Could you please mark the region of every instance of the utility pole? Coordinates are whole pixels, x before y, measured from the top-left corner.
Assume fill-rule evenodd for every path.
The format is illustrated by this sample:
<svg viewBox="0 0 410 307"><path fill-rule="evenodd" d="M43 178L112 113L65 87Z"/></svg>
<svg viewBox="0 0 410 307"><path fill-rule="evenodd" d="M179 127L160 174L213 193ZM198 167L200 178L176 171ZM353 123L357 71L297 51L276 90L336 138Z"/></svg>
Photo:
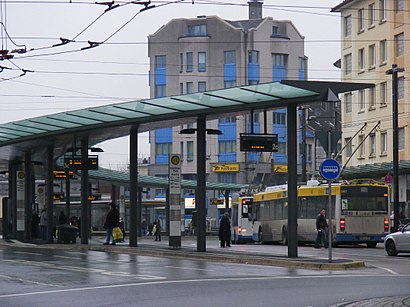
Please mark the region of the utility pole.
<svg viewBox="0 0 410 307"><path fill-rule="evenodd" d="M386 71L386 74L392 75L392 100L393 134L393 192L394 196L393 200L394 214L394 224L393 231L397 231L399 222L399 185L398 176L399 154L398 121L398 72L404 72L404 68L397 67L397 64L392 64L392 68Z"/></svg>

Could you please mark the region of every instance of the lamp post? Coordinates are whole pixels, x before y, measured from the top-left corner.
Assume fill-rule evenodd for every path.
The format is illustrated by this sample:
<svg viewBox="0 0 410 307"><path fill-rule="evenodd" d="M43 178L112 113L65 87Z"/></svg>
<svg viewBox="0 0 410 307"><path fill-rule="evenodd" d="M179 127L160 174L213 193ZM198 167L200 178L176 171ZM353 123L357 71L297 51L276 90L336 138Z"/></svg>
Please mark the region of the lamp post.
<svg viewBox="0 0 410 307"><path fill-rule="evenodd" d="M392 75L392 106L393 128L393 193L394 221L393 231L397 231L399 222L398 214L399 208L398 201L399 203L399 192L398 169L399 160L398 121L398 72L404 72L404 68L397 67L397 64L392 64L392 68L386 71L386 74Z"/></svg>

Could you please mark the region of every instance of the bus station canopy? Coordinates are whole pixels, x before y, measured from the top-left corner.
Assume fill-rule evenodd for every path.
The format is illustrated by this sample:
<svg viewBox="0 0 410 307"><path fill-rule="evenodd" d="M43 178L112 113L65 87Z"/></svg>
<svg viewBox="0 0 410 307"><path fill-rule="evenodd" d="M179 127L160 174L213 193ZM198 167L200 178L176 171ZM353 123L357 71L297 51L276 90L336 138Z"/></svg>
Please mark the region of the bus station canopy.
<svg viewBox="0 0 410 307"><path fill-rule="evenodd" d="M198 93L151 99L132 101L52 114L6 123L0 125L0 171L8 168L9 160L21 160L24 154L30 152L32 161L42 161L46 154L46 147L52 144L55 157L60 157L72 148L74 140L87 137L89 146L93 146L104 141L129 135L131 128L137 127L139 133L159 128L177 126L184 122L195 122L198 116L205 116L209 120L230 114L234 115L249 110L261 110L300 105L320 101L328 101L329 90L335 94L373 87L375 84L313 81L283 80L284 81L216 90Z"/></svg>
<svg viewBox="0 0 410 307"><path fill-rule="evenodd" d="M89 176L91 179L100 180L119 183L125 184L129 184L130 180L129 175L130 174L123 172L104 168L100 168L97 170L89 170ZM167 178L151 176L138 175L138 182L140 186L155 187L168 187L169 183L169 179ZM248 185L242 184L216 183L210 182L206 182L206 190L230 190L234 191L248 188ZM181 179L181 187L187 189L195 189L197 186L197 182L193 180L187 180Z"/></svg>

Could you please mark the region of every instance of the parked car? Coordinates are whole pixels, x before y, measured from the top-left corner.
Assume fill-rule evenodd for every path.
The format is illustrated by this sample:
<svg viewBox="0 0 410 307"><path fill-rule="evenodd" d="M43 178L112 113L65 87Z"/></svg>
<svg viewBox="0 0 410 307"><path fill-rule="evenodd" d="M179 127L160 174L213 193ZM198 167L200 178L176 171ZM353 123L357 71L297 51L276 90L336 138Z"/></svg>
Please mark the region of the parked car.
<svg viewBox="0 0 410 307"><path fill-rule="evenodd" d="M399 253L405 252L409 252L410 254L410 223L409 223L404 226L400 228L397 232L392 233L388 235L384 238L384 247L386 251L389 256L395 256Z"/></svg>

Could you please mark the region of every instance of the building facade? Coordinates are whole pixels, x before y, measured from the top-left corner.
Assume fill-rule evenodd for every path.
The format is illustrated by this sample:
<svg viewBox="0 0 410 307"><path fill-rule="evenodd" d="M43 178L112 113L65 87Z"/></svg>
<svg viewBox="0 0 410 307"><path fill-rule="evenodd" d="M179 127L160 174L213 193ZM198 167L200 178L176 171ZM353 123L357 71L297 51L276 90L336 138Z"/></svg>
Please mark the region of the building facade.
<svg viewBox="0 0 410 307"><path fill-rule="evenodd" d="M252 1L249 4L249 19L236 21L225 20L215 16L201 16L189 19L173 19L148 38L148 43L150 62L150 97L159 97L193 93L245 85L249 85L286 79L301 80L307 79L307 58L304 53L304 38L290 21L278 21L270 17L262 18L262 2ZM252 114L228 114L224 117L207 122L207 128L220 130L222 135L207 135L207 180L213 182L264 184L283 183L286 178L287 163L286 156L286 110L257 110ZM151 161L149 175L168 177L168 153L179 153L182 158L182 173L184 179L196 179L196 136L179 134L182 129L195 128L195 122L187 122L175 127L155 130L150 132ZM240 152L240 133L277 133L279 138L279 153ZM306 163L309 170L314 166L314 155L313 135L309 130L306 134L307 157ZM155 197L165 196L165 190L156 190ZM303 140L300 134L299 143Z"/></svg>
<svg viewBox="0 0 410 307"><path fill-rule="evenodd" d="M409 131L410 113L409 95L410 83L405 77L410 70L410 54L405 51L410 49L410 2L403 0L347 0L333 8L331 12L337 12L341 14L341 67L342 81L358 81L375 83L375 88L353 93L346 93L342 98L342 139L345 150L343 156L343 164L350 166L363 166L391 162L393 158L393 140L392 75L386 74L387 70L391 69L393 63L406 70L399 74L398 85L398 109L399 161L405 161L410 160L410 135ZM409 212L407 203L410 193L410 174L404 174L399 176L399 194L400 210L408 216ZM365 122L367 127L361 130Z"/></svg>

